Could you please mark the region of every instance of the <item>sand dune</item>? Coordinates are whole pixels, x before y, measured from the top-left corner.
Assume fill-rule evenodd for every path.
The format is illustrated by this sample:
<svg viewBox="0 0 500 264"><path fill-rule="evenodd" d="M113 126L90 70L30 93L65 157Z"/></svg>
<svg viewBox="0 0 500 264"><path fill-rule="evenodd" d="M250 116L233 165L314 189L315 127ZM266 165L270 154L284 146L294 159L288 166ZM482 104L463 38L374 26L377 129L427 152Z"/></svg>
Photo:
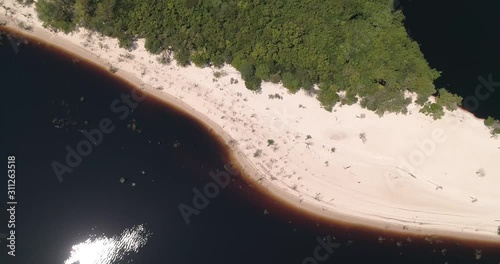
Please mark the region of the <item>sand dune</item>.
<svg viewBox="0 0 500 264"><path fill-rule="evenodd" d="M436 121L420 113L416 105L410 105L408 115L387 114L381 117L356 105L336 107L332 113L322 109L317 100L301 91L292 95L280 85L264 83L260 94L247 90L237 71L229 65L221 69L188 67L184 68L174 65L162 65L144 49L144 40L139 40L137 48L130 52L119 48L117 41L83 29L71 34L53 33L43 28L33 9L21 6L12 0L6 0L0 7L0 21L6 21L8 27L38 38L86 58L107 68L111 65L120 69L116 74L130 81L146 91L184 109L210 126L232 146L235 157L255 181L281 199L303 209L328 217L385 229L429 235L433 234L500 242L497 229L500 225L500 140L492 138L482 121L465 111L447 112L443 119ZM30 31L19 29L20 21L34 28ZM282 98L269 99L270 94L280 94ZM216 79L213 72L221 72L224 76ZM274 140L275 144L268 146L268 139ZM259 149L261 155L253 157Z"/></svg>

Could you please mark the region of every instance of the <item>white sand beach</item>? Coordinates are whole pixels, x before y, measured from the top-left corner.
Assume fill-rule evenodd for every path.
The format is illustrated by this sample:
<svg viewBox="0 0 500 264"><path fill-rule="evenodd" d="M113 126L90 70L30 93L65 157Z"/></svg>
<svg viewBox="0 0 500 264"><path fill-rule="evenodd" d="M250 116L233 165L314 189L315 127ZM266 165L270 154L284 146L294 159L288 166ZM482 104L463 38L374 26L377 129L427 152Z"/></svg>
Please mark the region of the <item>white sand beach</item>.
<svg viewBox="0 0 500 264"><path fill-rule="evenodd" d="M381 117L357 105L336 107L331 113L323 109L315 98L300 91L296 94L290 94L280 85L264 83L259 94L246 89L239 73L229 65L221 69L188 67L178 67L174 61L169 65L162 65L157 60L158 55L151 55L144 49L144 39L139 40L137 48L131 52L118 48L118 41L81 29L72 34L54 33L42 27L33 7L23 7L13 0L5 0L0 6L0 22L5 21L7 27L49 43L89 60L108 69L110 65L118 68L117 75L129 81L145 91L183 109L209 126L231 146L235 158L258 185L266 189L279 199L305 211L338 220L365 225L380 229L426 235L440 235L494 242L500 242L497 229L500 225L500 139L493 139L482 121L463 109L448 113L438 121L419 113L417 105L410 105L408 115L387 114ZM32 26L32 31L19 28L19 22ZM279 94L283 99L270 99L269 94ZM214 77L214 72L221 72L223 76L219 78ZM274 140L274 144L268 147L268 139ZM493 76L497 82L500 76ZM254 155L259 149L260 156Z"/></svg>

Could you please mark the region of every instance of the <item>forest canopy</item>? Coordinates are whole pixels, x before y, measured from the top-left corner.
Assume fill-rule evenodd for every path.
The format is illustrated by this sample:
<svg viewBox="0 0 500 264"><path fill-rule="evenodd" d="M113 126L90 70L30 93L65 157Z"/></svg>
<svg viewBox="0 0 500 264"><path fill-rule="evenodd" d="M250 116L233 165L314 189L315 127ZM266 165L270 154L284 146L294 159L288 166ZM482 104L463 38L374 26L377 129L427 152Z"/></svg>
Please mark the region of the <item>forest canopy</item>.
<svg viewBox="0 0 500 264"><path fill-rule="evenodd" d="M330 110L338 103L353 104L359 100L362 106L381 115L386 112L406 113L406 107L411 101L403 92L408 91L418 94L418 104L424 105L429 97L436 93L434 82L439 76L439 72L430 68L419 48L418 44L409 37L403 25L404 16L401 11L393 9L393 0L275 0L271 1L253 0L170 0L166 1L148 0L39 0L36 5L39 17L47 26L67 32L79 26L100 32L105 35L118 38L122 47L130 47L137 38L146 38L146 49L155 54L165 51L173 51L176 60L182 65L194 64L199 66L231 64L240 71L248 89L259 90L262 81L281 82L291 93L302 89L318 93L318 98L325 109ZM428 106L430 112L437 111L439 117L442 107L453 110L457 98L443 91L446 96L445 105ZM314 83L318 85L319 91L313 90Z"/></svg>

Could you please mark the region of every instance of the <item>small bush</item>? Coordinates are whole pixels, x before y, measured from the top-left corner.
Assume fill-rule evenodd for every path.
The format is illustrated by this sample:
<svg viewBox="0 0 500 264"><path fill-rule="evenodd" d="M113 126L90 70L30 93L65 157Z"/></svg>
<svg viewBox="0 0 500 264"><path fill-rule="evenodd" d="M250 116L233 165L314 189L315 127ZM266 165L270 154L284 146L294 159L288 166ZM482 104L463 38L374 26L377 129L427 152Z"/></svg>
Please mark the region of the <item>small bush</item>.
<svg viewBox="0 0 500 264"><path fill-rule="evenodd" d="M417 96L417 100L414 102L421 106L423 106L428 102L429 98L427 96L421 95L420 94Z"/></svg>
<svg viewBox="0 0 500 264"><path fill-rule="evenodd" d="M429 102L425 104L420 111L422 113L429 116L432 116L434 120L440 119L444 114L444 109L442 105L435 103L431 103Z"/></svg>
<svg viewBox="0 0 500 264"><path fill-rule="evenodd" d="M18 26L22 29L29 31L32 31L33 29L34 28L30 25L26 24L25 23L21 21L21 22L18 23Z"/></svg>
<svg viewBox="0 0 500 264"><path fill-rule="evenodd" d="M157 62L163 65L170 65L172 60L172 53L168 51L164 51L166 52L162 52L159 57L156 58Z"/></svg>
<svg viewBox="0 0 500 264"><path fill-rule="evenodd" d="M126 53L124 54L120 54L120 57L126 58L127 59L132 60L136 57L132 54L130 53Z"/></svg>
<svg viewBox="0 0 500 264"><path fill-rule="evenodd" d="M361 139L363 143L366 143L367 139L366 137L366 133L364 132L363 132L359 134L359 138Z"/></svg>
<svg viewBox="0 0 500 264"><path fill-rule="evenodd" d="M485 118L484 124L488 127L490 127L494 125L495 123L495 119L493 117L489 116L486 120Z"/></svg>
<svg viewBox="0 0 500 264"><path fill-rule="evenodd" d="M237 141L233 139L231 139L230 141L229 139L228 145L231 147L233 147L237 145Z"/></svg>
<svg viewBox="0 0 500 264"><path fill-rule="evenodd" d="M163 65L168 65L172 62L171 61L170 57L161 56L157 58L157 62Z"/></svg>
<svg viewBox="0 0 500 264"><path fill-rule="evenodd" d="M495 137L498 135L496 134L500 134L500 122L499 120L495 120L493 117L489 116L484 122L485 126L487 126L490 130L492 136Z"/></svg>
<svg viewBox="0 0 500 264"><path fill-rule="evenodd" d="M270 99L281 99L282 101L283 97L277 93L275 94L269 94L268 97Z"/></svg>
<svg viewBox="0 0 500 264"><path fill-rule="evenodd" d="M260 150L259 148L258 151L257 149L253 155L253 157L256 157L257 158L261 156L262 152L261 148Z"/></svg>
<svg viewBox="0 0 500 264"><path fill-rule="evenodd" d="M267 140L268 146L275 144L273 143L275 143L274 140L270 139Z"/></svg>
<svg viewBox="0 0 500 264"><path fill-rule="evenodd" d="M452 111L456 110L461 103L463 98L459 96L451 93L446 90L447 89L442 88L438 89L439 95L437 99L437 103L445 107L446 107L447 110Z"/></svg>
<svg viewBox="0 0 500 264"><path fill-rule="evenodd" d="M274 73L276 74L272 74L269 78L269 81L276 84L280 82L281 81L281 77L279 73Z"/></svg>
<svg viewBox="0 0 500 264"><path fill-rule="evenodd" d="M115 73L118 71L118 68L112 65L110 65L109 68L110 72Z"/></svg>
<svg viewBox="0 0 500 264"><path fill-rule="evenodd" d="M220 78L227 75L226 72L222 71L215 71L213 74L215 78L219 79Z"/></svg>

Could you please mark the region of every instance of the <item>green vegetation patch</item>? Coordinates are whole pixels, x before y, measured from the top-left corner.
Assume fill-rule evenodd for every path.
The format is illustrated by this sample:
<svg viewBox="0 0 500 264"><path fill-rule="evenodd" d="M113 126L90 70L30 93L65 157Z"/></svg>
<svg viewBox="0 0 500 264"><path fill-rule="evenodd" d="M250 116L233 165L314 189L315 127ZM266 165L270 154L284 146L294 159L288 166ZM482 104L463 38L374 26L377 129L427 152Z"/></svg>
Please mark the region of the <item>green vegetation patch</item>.
<svg viewBox="0 0 500 264"><path fill-rule="evenodd" d="M245 1L196 0L145 1L121 0L39 0L36 5L39 16L46 26L69 32L77 26L82 26L119 39L122 47L130 47L137 38L146 38L146 48L155 55L167 50L173 51L175 59L182 65L193 63L198 66L231 64L240 71L247 88L258 91L262 81L280 82L293 93L301 89L311 90L315 83L320 87L318 99L328 111L337 103L346 104L356 103L359 97L363 106L382 114L386 112L406 112L406 106L412 101L404 97L403 91L415 92L423 99L435 93L434 81L440 74L427 64L416 42L410 39L402 23L404 17L401 11L393 10L393 0L372 1L368 0L331 1L307 0ZM339 91L345 91L344 96L339 96Z"/></svg>

